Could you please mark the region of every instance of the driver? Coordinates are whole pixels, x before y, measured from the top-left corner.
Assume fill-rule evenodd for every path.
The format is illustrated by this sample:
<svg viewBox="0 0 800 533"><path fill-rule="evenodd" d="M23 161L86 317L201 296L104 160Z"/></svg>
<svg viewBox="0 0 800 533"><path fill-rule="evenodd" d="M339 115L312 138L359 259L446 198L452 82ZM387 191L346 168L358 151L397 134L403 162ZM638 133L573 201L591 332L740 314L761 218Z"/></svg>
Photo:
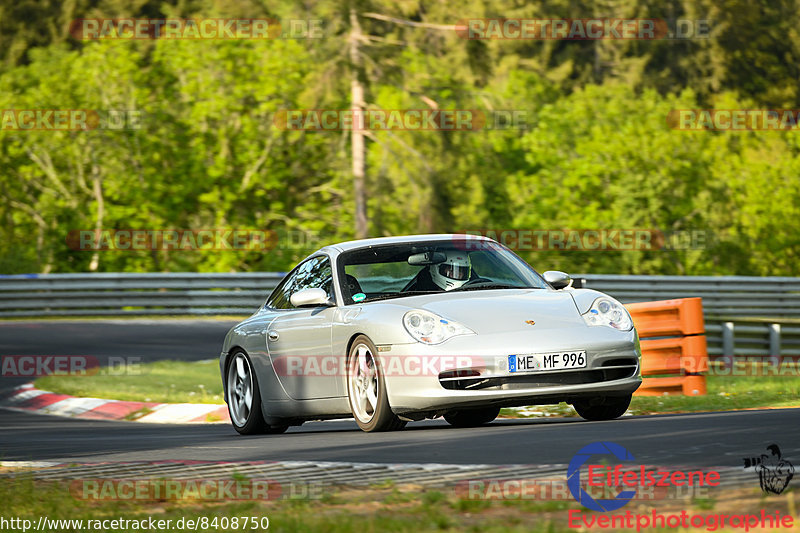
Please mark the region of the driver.
<svg viewBox="0 0 800 533"><path fill-rule="evenodd" d="M446 258L444 262L429 266L429 271L432 281L440 288L446 291L452 290L460 287L470 280L472 273L471 261L468 255L462 252L454 251L445 252Z"/></svg>

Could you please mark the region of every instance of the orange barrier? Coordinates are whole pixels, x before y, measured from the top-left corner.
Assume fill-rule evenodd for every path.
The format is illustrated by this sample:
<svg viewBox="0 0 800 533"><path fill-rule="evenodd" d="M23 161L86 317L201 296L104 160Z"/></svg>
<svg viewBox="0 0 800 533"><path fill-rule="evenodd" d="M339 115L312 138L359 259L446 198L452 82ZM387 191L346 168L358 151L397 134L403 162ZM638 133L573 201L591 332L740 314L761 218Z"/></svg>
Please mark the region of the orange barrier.
<svg viewBox="0 0 800 533"><path fill-rule="evenodd" d="M701 298L686 298L660 301L629 304L625 306L631 314L641 341L643 385L634 394L647 396L684 394L689 395L706 395L705 373L708 368L708 358ZM670 338L648 339L653 337L668 337Z"/></svg>
<svg viewBox="0 0 800 533"><path fill-rule="evenodd" d="M631 314L640 337L641 338L661 336L680 336L700 334L704 334L704 322L702 306L702 298L691 298L677 299L629 304L625 306Z"/></svg>

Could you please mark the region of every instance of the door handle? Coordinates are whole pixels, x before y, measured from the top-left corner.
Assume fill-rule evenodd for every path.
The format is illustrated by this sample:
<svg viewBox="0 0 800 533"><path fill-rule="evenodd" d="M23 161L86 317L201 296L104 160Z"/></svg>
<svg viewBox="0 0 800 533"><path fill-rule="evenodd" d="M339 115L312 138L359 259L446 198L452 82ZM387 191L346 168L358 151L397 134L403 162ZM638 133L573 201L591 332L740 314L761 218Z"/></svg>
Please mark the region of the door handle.
<svg viewBox="0 0 800 533"><path fill-rule="evenodd" d="M267 336L270 341L277 341L279 338L279 334L275 331L269 331Z"/></svg>

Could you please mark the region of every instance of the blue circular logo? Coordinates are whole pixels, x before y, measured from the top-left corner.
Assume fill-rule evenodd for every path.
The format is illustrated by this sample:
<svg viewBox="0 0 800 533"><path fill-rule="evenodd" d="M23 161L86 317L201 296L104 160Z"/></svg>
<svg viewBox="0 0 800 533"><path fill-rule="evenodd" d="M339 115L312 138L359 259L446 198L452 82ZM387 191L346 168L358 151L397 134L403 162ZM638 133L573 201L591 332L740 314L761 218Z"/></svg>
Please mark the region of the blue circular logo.
<svg viewBox="0 0 800 533"><path fill-rule="evenodd" d="M625 448L615 443L609 442L594 442L584 447L575 454L568 466L567 479L568 488L577 502L589 509L600 512L614 511L626 505L636 494L635 490L620 491L614 499L600 499L596 500L589 495L581 486L580 468L594 455L612 455L621 461L629 461L634 460L633 455Z"/></svg>

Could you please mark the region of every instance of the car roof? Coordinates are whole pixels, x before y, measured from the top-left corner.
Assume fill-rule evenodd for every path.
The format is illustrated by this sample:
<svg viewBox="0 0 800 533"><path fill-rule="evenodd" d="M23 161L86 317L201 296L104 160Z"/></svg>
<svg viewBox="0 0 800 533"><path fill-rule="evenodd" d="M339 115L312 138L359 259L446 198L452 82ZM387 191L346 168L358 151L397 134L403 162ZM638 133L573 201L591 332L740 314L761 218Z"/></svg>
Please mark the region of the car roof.
<svg viewBox="0 0 800 533"><path fill-rule="evenodd" d="M478 235L452 234L425 234L423 235L416 235L396 236L375 238L356 240L339 243L323 247L319 252L332 252L336 254L351 250L383 245L432 241L462 240L466 239L478 241L490 241L495 242L492 239Z"/></svg>

